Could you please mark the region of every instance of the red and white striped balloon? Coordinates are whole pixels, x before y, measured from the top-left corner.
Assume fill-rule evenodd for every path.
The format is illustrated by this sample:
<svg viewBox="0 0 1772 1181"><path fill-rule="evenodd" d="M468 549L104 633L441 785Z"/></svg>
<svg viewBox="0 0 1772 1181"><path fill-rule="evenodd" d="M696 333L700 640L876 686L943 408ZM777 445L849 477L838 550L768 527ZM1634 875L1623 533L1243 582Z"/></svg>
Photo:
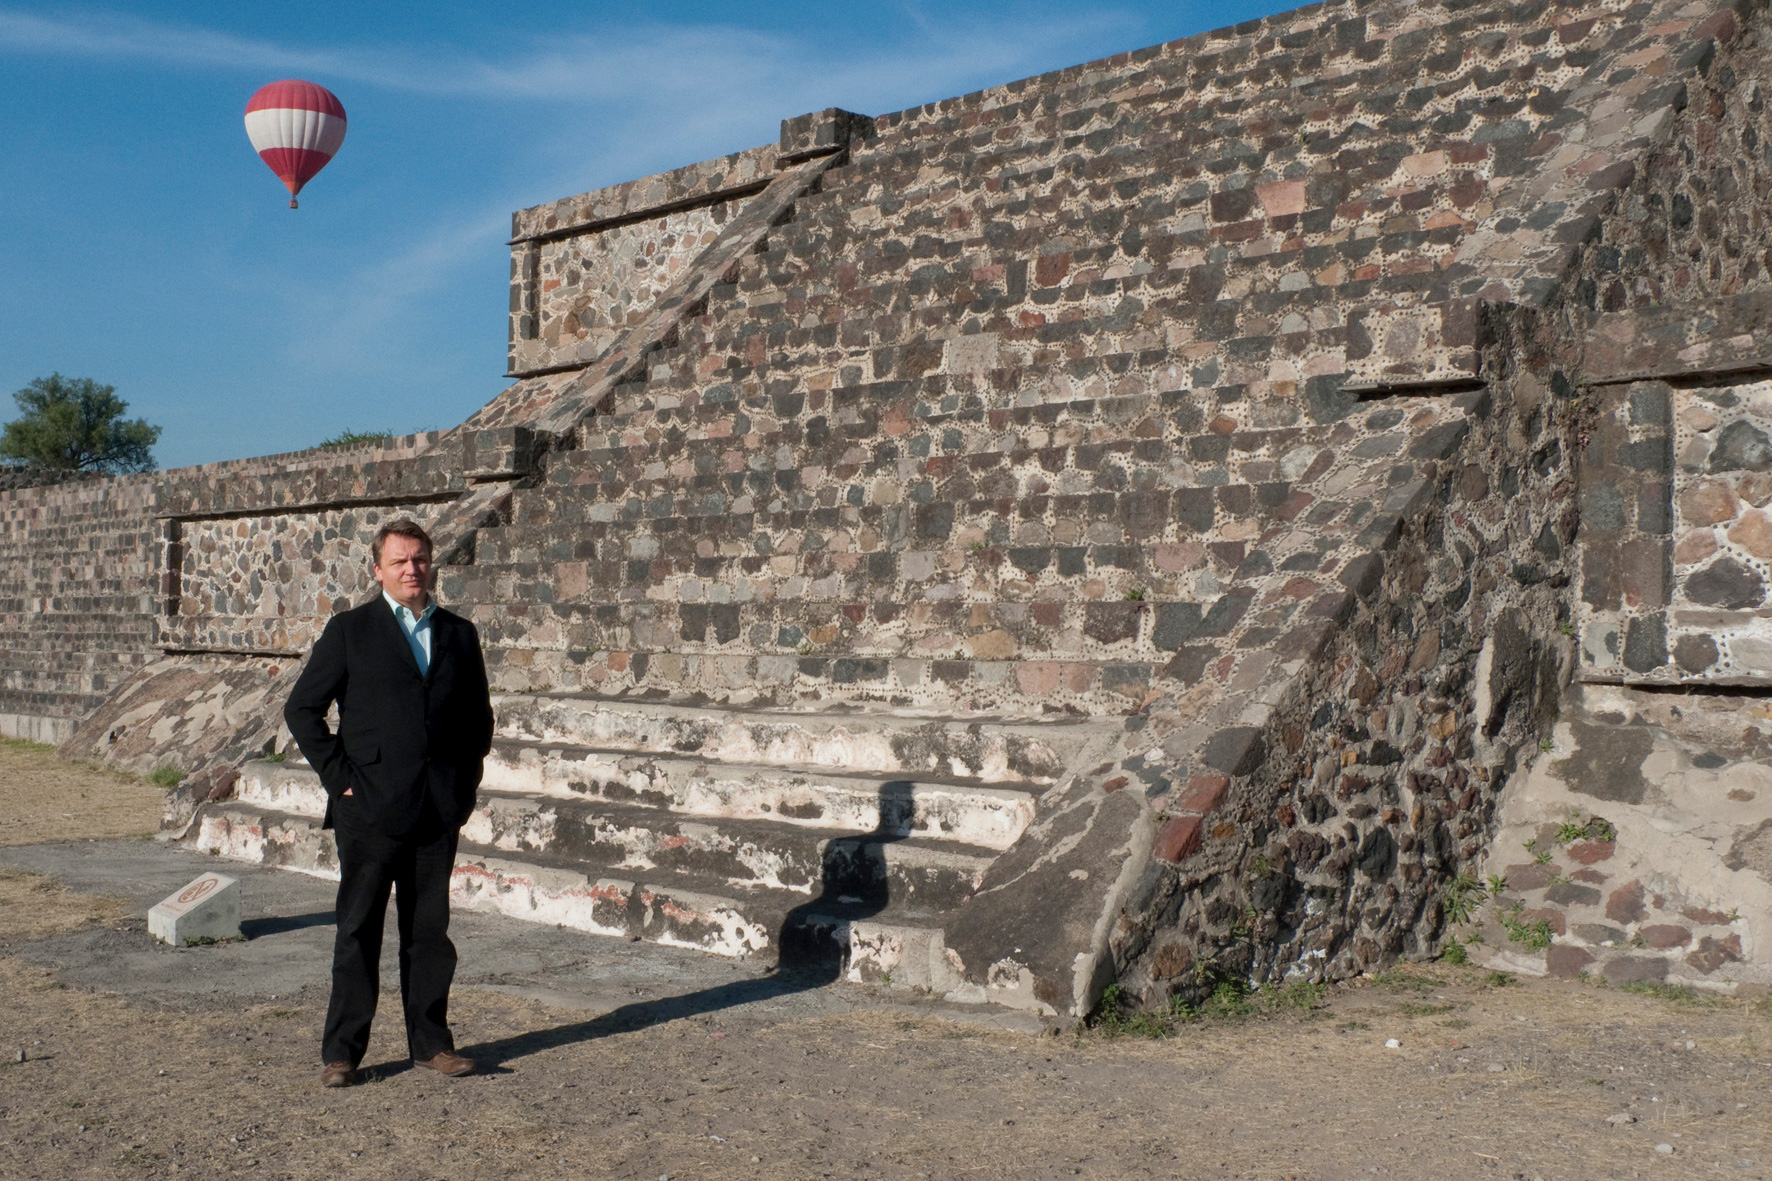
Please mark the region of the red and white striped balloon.
<svg viewBox="0 0 1772 1181"><path fill-rule="evenodd" d="M297 208L296 195L332 158L345 139L346 117L342 104L329 90L307 81L284 80L265 85L252 96L245 110L245 127L251 143L263 161L284 182L291 195L290 208Z"/></svg>

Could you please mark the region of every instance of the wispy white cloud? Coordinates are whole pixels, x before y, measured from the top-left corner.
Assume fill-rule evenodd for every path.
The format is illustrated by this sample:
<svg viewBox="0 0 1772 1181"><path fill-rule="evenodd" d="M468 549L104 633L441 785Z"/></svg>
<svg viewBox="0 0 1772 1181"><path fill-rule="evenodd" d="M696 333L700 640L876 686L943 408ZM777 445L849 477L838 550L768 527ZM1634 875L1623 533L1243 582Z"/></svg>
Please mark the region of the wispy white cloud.
<svg viewBox="0 0 1772 1181"><path fill-rule="evenodd" d="M498 60L443 46L328 47L287 44L222 32L191 24L149 20L128 14L96 11L51 16L0 6L0 53L137 61L186 68L303 72L405 92L512 99L644 102L644 96L674 93L703 104L734 89L800 89L815 82L828 88L872 90L885 81L897 90L964 77L997 76L1045 50L1074 43L1083 35L1138 25L1127 16L1112 13L1012 22L985 22L963 16L932 20L920 8L906 7L911 38L894 43L830 45L728 25L639 23L555 33L533 47Z"/></svg>
<svg viewBox="0 0 1772 1181"><path fill-rule="evenodd" d="M550 37L547 44L494 61L396 49L365 51L296 50L198 31L138 28L83 51L93 34L85 24L56 24L58 52L126 52L179 64L243 63L322 73L398 90L546 102L548 118L530 121L529 168L516 201L500 190L412 228L404 240L362 263L338 299L307 301L299 342L289 347L335 371L387 362L395 324L409 324L432 293L460 281L467 268L500 251L510 207L616 182L771 140L780 118L833 105L875 113L958 93L1072 60L1067 51L1078 43L1126 33L1132 19L1114 14L986 27L960 17L935 18L918 9L906 39L892 44L844 44L839 54L828 44L730 27L645 25ZM0 47L16 42L0 9Z"/></svg>
<svg viewBox="0 0 1772 1181"><path fill-rule="evenodd" d="M420 97L447 97L480 125L513 129L495 155L469 148L482 165L443 201L414 203L427 211L379 238L347 267L312 273L294 285L239 292L243 306L286 307L267 346L282 354L283 367L332 388L375 387L394 403L423 405L432 390L465 402L497 393L502 349L487 352L484 372L462 373L460 340L440 341L437 314L468 281L478 285L499 274L510 209L771 141L779 119L831 106L879 114L1074 63L1096 48L1123 49L1144 35L1144 20L1122 11L1074 12L1055 6L1034 19L988 21L909 0L889 37L857 37L837 28L785 33L721 24L586 24L488 53L430 44L304 45L96 9L28 11L0 3L0 59L41 56L264 79L290 75ZM450 425L429 411L384 426ZM415 125L403 132L417 139L436 130Z"/></svg>

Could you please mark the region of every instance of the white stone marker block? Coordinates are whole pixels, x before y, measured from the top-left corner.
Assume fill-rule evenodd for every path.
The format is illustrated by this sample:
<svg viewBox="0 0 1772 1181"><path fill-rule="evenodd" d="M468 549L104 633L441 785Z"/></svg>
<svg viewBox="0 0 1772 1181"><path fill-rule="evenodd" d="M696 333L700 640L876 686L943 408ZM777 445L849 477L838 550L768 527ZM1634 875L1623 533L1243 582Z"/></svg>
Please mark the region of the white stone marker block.
<svg viewBox="0 0 1772 1181"><path fill-rule="evenodd" d="M213 872L204 874L150 909L148 923L150 934L179 948L203 940L217 941L240 938L240 892L237 879Z"/></svg>

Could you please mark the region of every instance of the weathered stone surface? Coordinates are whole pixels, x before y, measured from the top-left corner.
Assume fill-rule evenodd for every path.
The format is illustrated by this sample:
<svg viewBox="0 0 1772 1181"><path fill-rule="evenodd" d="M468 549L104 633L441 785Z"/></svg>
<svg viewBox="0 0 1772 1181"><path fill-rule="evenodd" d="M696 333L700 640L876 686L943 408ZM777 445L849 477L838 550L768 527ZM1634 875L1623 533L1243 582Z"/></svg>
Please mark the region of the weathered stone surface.
<svg viewBox="0 0 1772 1181"><path fill-rule="evenodd" d="M1626 956L1607 960L1603 970L1603 976L1607 983L1616 986L1635 983L1652 983L1664 980L1668 973L1668 962L1664 959L1639 956Z"/></svg>
<svg viewBox="0 0 1772 1181"><path fill-rule="evenodd" d="M1198 850L1202 841L1203 822L1199 816L1175 816L1164 820L1158 831L1153 849L1153 856L1160 860L1173 863L1183 861Z"/></svg>
<svg viewBox="0 0 1772 1181"><path fill-rule="evenodd" d="M1593 865L1612 858L1616 850L1616 842L1612 840L1592 840L1575 842L1565 848L1564 855L1573 861L1585 865Z"/></svg>
<svg viewBox="0 0 1772 1181"><path fill-rule="evenodd" d="M1751 510L1743 515L1728 531L1728 539L1758 559L1772 558L1772 518L1757 510Z"/></svg>
<svg viewBox="0 0 1772 1181"><path fill-rule="evenodd" d="M1772 727L1757 697L1587 685L1559 724L1556 750L1540 755L1524 780L1516 783L1498 818L1497 849L1531 840L1535 849L1552 840L1561 847L1542 869L1566 860L1583 868L1542 877L1519 876L1507 865L1508 892L1520 905L1519 917L1563 915L1568 935L1560 940L1590 957L1588 975L1623 981L1650 979L1711 988L1753 987L1769 979L1766 966L1735 958L1765 925L1761 912L1772 913L1772 877L1755 870L1760 826L1772 832L1761 790L1772 782ZM1593 769L1582 765L1605 751L1590 726L1634 737L1633 756L1651 787L1637 803L1617 799L1598 809L1577 786ZM1563 844L1571 823L1594 834ZM1509 931L1495 923L1495 941L1512 944ZM1508 948L1485 953L1493 964L1506 960ZM1737 824L1732 840L1719 842L1717 833Z"/></svg>
<svg viewBox="0 0 1772 1181"><path fill-rule="evenodd" d="M176 947L181 947L241 938L241 902L239 881L234 878L214 872L203 874L149 909L148 928L151 935Z"/></svg>
<svg viewBox="0 0 1772 1181"><path fill-rule="evenodd" d="M1635 804L1643 802L1650 787L1641 769L1652 747L1653 738L1646 730L1597 725L1578 718L1570 724L1577 743L1575 755L1569 760L1567 771L1570 789L1595 799Z"/></svg>
<svg viewBox="0 0 1772 1181"><path fill-rule="evenodd" d="M1710 636L1688 635L1680 638L1675 645L1674 652L1675 660L1685 672L1695 674L1700 673L1714 665L1718 656L1715 642Z"/></svg>
<svg viewBox="0 0 1772 1181"><path fill-rule="evenodd" d="M1772 470L1772 439L1756 425L1744 420L1736 420L1718 432L1716 443L1709 460L1709 469L1714 472L1751 471L1764 473Z"/></svg>
<svg viewBox="0 0 1772 1181"><path fill-rule="evenodd" d="M1718 547L1714 530L1710 528L1695 529L1681 537L1675 548L1674 555L1677 562L1683 565L1692 565L1703 561L1716 552Z"/></svg>
<svg viewBox="0 0 1772 1181"><path fill-rule="evenodd" d="M1763 507L1772 501L1772 475L1762 474L1752 474L1737 480L1735 490L1740 497L1756 508Z"/></svg>
<svg viewBox="0 0 1772 1181"><path fill-rule="evenodd" d="M1553 944L1546 954L1546 968L1550 975L1570 979L1580 976L1594 961L1594 956L1581 948L1567 944Z"/></svg>
<svg viewBox="0 0 1772 1181"><path fill-rule="evenodd" d="M947 923L947 947L961 963L967 979L981 986L989 998L1074 1016L1086 1012L1115 971L1106 943L1120 908L1150 855L1154 831L1152 816L1140 793L1125 791L1109 793L1081 778L1043 799L1040 817L1020 841L991 866L975 894Z"/></svg>
<svg viewBox="0 0 1772 1181"><path fill-rule="evenodd" d="M1743 960L1740 935L1732 935L1722 940L1707 935L1701 938L1696 949L1685 957L1685 962L1702 973L1711 974L1728 963L1738 963Z"/></svg>
<svg viewBox="0 0 1772 1181"><path fill-rule="evenodd" d="M1546 892L1546 900L1564 907L1597 905L1601 898L1600 891L1589 886L1580 885L1573 882L1565 882L1552 885Z"/></svg>
<svg viewBox="0 0 1772 1181"><path fill-rule="evenodd" d="M1689 524L1701 525L1716 524L1732 520L1737 514L1739 507L1730 482L1722 479L1705 479L1692 482L1680 496L1680 506L1684 520Z"/></svg>
<svg viewBox="0 0 1772 1181"><path fill-rule="evenodd" d="M1234 727L1215 734L1202 749L1201 758L1206 765L1232 776L1248 775L1258 767L1266 754L1265 744L1258 729L1251 727Z"/></svg>
<svg viewBox="0 0 1772 1181"><path fill-rule="evenodd" d="M1757 677L1767 390L1714 380L1766 337L1763 117L1759 39L1667 2L1582 16L1499 7L1332 3L869 120L835 110L784 122L779 142L522 212L513 221L509 358L520 379L459 430L340 452L0 494L0 712L69 721L121 697L80 738L121 758L193 737L212 763L186 802L220 810L228 765L278 735L219 696L210 712L161 668L117 687L168 650L217 650L249 679L279 677L330 612L359 594L365 531L396 510L454 522L439 594L480 626L498 687L696 709L895 712L979 726L981 751L1021 720L1110 718L1121 743L1038 816L970 904L959 947L895 916L819 915L818 937L967 989L1075 1013L1114 972L1154 1004L1212 974L1267 980L1344 976L1440 945L1438 891L1480 857L1515 771L1551 731L1575 633L1589 684ZM570 810L583 829L619 786L657 798L762 799L744 774L682 775L697 752L673 749L668 768L570 751L546 758L599 784ZM1632 727L1592 720L1558 738L1573 795L1629 809L1656 803ZM514 865L483 866L475 904L628 906L675 939L667 895L640 881L604 898L595 874L558 882ZM755 949L762 925L685 889L683 940ZM1581 862L1595 877L1541 885L1533 906L1592 920L1617 859ZM856 821L855 793L826 782L815 800L768 800ZM632 850L681 831L622 813ZM913 790L908 816L975 818L991 809L943 813ZM245 814L217 826L216 839L250 843ZM514 812L498 839L527 840Z"/></svg>
<svg viewBox="0 0 1772 1181"><path fill-rule="evenodd" d="M1691 933L1686 927L1670 924L1650 924L1640 927L1638 933L1649 948L1663 950L1686 946L1692 941Z"/></svg>
<svg viewBox="0 0 1772 1181"><path fill-rule="evenodd" d="M1507 865L1503 874L1509 886L1515 889L1525 891L1541 890L1547 887L1560 873L1560 867L1550 862L1526 862Z"/></svg>
<svg viewBox="0 0 1772 1181"><path fill-rule="evenodd" d="M1627 627L1623 655L1623 665L1632 672L1645 673L1660 667L1667 662L1667 634L1665 617L1660 613L1632 617Z"/></svg>
<svg viewBox="0 0 1772 1181"><path fill-rule="evenodd" d="M1684 589L1687 597L1700 604L1736 609L1755 607L1764 602L1765 584L1759 572L1729 556L1717 559L1686 579Z"/></svg>
<svg viewBox="0 0 1772 1181"><path fill-rule="evenodd" d="M1606 915L1611 921L1619 923L1633 923L1645 917L1648 913L1644 905L1644 890L1639 882L1633 881L1616 889L1607 898Z"/></svg>

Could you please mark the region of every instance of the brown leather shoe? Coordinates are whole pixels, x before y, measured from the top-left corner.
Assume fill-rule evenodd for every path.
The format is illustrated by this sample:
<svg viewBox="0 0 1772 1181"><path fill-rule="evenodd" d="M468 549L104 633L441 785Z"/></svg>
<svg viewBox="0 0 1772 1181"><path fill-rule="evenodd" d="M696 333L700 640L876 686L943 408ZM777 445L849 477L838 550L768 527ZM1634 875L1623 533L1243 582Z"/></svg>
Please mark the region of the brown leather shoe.
<svg viewBox="0 0 1772 1181"><path fill-rule="evenodd" d="M320 1084L325 1088L339 1088L353 1086L357 1081L356 1069L350 1064L342 1061L324 1064Z"/></svg>
<svg viewBox="0 0 1772 1181"><path fill-rule="evenodd" d="M414 1059L415 1065L430 1069L451 1077L459 1077L469 1075L475 1072L478 1064L474 1061L450 1051L444 1051L429 1059L423 1060Z"/></svg>

